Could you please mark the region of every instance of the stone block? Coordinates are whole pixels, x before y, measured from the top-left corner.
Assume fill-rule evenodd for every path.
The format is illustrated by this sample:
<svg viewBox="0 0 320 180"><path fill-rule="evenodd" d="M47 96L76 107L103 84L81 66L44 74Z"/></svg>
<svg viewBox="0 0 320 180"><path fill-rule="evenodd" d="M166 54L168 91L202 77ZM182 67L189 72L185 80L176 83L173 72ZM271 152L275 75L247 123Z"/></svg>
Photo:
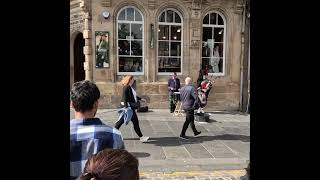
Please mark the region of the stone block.
<svg viewBox="0 0 320 180"><path fill-rule="evenodd" d="M159 94L159 85L157 84L148 84L150 85L145 85L144 88L144 93L142 94L149 94L147 95L155 94Z"/></svg>

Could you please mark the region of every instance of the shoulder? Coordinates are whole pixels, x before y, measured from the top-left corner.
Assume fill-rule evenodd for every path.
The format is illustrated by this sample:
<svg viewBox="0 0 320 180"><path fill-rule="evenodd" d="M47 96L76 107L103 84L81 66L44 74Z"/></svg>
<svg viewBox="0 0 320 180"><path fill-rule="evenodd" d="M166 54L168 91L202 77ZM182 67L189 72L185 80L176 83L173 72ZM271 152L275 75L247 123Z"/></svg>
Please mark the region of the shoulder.
<svg viewBox="0 0 320 180"><path fill-rule="evenodd" d="M120 136L122 136L121 132L117 129L108 125L104 124L100 126L98 126L96 127L96 131L94 132L101 132L110 134L114 134Z"/></svg>
<svg viewBox="0 0 320 180"><path fill-rule="evenodd" d="M129 85L125 85L124 84L123 89L128 90L130 89L130 86Z"/></svg>

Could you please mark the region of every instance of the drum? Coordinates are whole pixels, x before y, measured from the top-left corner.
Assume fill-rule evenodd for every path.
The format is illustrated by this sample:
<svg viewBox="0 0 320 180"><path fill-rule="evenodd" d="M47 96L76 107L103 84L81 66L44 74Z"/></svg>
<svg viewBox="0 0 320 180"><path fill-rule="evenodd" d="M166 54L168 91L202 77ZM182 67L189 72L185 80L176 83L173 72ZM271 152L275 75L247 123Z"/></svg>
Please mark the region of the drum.
<svg viewBox="0 0 320 180"><path fill-rule="evenodd" d="M178 102L176 101L180 101L180 92L174 92L173 95L173 99L175 104Z"/></svg>

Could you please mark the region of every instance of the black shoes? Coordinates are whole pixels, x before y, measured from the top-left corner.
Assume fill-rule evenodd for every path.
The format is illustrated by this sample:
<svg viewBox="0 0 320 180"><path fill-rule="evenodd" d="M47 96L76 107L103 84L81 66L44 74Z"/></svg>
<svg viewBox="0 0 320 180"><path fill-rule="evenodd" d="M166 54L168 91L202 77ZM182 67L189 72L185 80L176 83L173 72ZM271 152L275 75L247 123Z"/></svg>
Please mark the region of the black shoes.
<svg viewBox="0 0 320 180"><path fill-rule="evenodd" d="M188 137L184 135L185 136L180 135L179 138L186 140L190 139Z"/></svg>
<svg viewBox="0 0 320 180"><path fill-rule="evenodd" d="M194 134L196 136L202 133L200 132L202 131L199 131Z"/></svg>

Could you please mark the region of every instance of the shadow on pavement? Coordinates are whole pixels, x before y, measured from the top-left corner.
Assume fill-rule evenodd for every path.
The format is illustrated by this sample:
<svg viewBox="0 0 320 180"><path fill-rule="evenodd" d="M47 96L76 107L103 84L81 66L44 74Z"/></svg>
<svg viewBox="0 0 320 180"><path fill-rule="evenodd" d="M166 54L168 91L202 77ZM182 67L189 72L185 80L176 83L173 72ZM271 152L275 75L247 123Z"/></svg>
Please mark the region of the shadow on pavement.
<svg viewBox="0 0 320 180"><path fill-rule="evenodd" d="M212 115L217 114L222 114L237 115L250 115L244 112L234 111L234 112L220 111L209 111L205 113L211 113Z"/></svg>
<svg viewBox="0 0 320 180"><path fill-rule="evenodd" d="M238 140L244 142L250 142L250 136L241 135L227 134L223 134L225 135L209 136L205 136L191 137L190 136L188 140L181 139L178 137L156 137L154 138L150 137L149 141L145 143L149 144L153 144L157 146L180 146L184 144L196 144L201 143L206 141L219 140ZM127 138L124 140L138 140L138 138Z"/></svg>
<svg viewBox="0 0 320 180"><path fill-rule="evenodd" d="M149 153L141 152L130 152L131 154L137 158L141 158L148 157L151 155Z"/></svg>

